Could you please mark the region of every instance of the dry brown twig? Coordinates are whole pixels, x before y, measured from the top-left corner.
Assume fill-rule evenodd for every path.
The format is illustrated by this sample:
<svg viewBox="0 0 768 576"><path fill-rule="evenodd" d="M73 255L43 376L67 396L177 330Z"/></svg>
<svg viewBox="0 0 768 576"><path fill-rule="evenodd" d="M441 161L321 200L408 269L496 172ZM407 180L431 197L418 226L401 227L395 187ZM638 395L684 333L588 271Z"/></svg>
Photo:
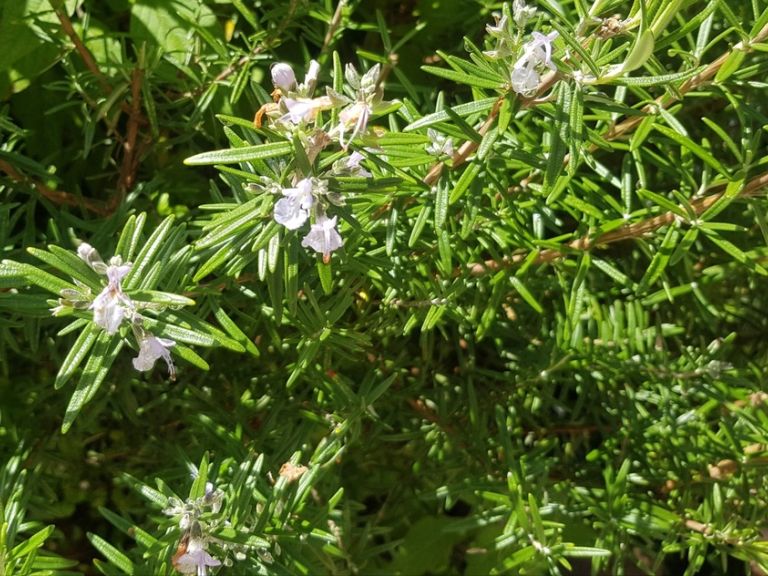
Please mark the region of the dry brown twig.
<svg viewBox="0 0 768 576"><path fill-rule="evenodd" d="M562 248L542 250L533 263L546 263L562 258L571 253L586 251L625 240L639 238L660 228L674 223L680 217L675 213L670 211L636 223L628 224L610 232L595 236L589 235L583 236L565 244ZM686 206L679 206L680 211L691 211L695 217L700 215L722 198L725 193L725 185L720 184L709 189L709 194L695 198ZM482 263L474 263L469 265L469 270L471 275L480 275L523 262L528 256L528 252L514 254L500 261L495 260L487 260ZM742 198L754 196L760 193L768 184L768 171L751 179L742 189L737 197Z"/></svg>
<svg viewBox="0 0 768 576"><path fill-rule="evenodd" d="M43 183L32 179L21 173L12 165L4 160L0 159L0 171L4 172L12 181L18 184L27 185L33 188L42 196L58 205L64 205L76 207L81 207L93 213L101 215L105 215L109 214L107 207L103 204L94 200L78 196L62 191L52 189Z"/></svg>
<svg viewBox="0 0 768 576"><path fill-rule="evenodd" d="M141 89L143 78L143 70L138 66L132 71L131 84L131 104L127 127L126 137L123 145L124 151L117 187L118 195L114 195L109 205L112 210L116 209L128 191L132 188L135 181L135 174L138 167L137 141L141 119Z"/></svg>
<svg viewBox="0 0 768 576"><path fill-rule="evenodd" d="M107 94L112 93L112 87L107 80L106 76L102 73L91 53L81 40L74 28L61 0L50 0L51 5L61 24L63 30L74 45L76 50L83 61L87 69L91 72L98 82L103 92Z"/></svg>
<svg viewBox="0 0 768 576"><path fill-rule="evenodd" d="M135 176L139 161L137 150L137 144L140 126L144 123L141 107L141 87L143 79L143 70L138 66L132 71L131 82L131 104L124 100L120 104L120 109L128 114L126 137L116 134L123 147L123 157L121 162L117 185L117 193L105 204L77 197L67 193L55 191L39 183L31 183L42 195L59 204L84 207L90 211L102 215L109 215L115 211L135 182ZM61 0L49 0L64 32L73 44L82 61L97 81L103 93L107 96L113 92L113 88L93 57L91 53L75 30ZM96 103L85 94L84 95L90 106L95 107ZM20 181L5 170L4 170L13 180ZM108 125L109 132L113 130L114 126ZM106 116L101 116L102 120L106 120ZM13 171L20 176L19 172Z"/></svg>

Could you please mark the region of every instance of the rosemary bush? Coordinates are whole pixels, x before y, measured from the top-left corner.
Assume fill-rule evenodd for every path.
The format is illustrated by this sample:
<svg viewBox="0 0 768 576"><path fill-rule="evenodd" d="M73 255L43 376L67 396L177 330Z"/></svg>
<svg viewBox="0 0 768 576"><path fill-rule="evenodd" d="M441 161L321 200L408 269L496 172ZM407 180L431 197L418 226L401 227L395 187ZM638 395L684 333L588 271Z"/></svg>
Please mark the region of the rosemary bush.
<svg viewBox="0 0 768 576"><path fill-rule="evenodd" d="M766 260L768 8L763 0L513 0L366 1L358 0L6 0L0 4L0 444L0 575L64 574L764 574L768 569L767 483L768 439Z"/></svg>

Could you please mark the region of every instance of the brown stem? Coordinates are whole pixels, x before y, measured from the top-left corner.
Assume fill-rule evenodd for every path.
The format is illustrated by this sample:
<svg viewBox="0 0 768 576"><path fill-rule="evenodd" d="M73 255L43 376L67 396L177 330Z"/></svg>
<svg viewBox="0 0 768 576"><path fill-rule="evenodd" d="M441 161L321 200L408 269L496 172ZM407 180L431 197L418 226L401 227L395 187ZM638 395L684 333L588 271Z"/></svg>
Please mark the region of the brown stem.
<svg viewBox="0 0 768 576"><path fill-rule="evenodd" d="M333 36L340 25L343 13L343 9L347 2L347 0L338 0L337 6L325 36L322 48L321 49L321 53L325 53L330 46Z"/></svg>
<svg viewBox="0 0 768 576"><path fill-rule="evenodd" d="M103 92L107 94L112 93L112 88L106 77L99 68L95 60L76 32L68 15L64 9L63 4L60 0L49 0L53 9L57 16L66 35L70 38L88 70L92 73L97 80Z"/></svg>
<svg viewBox="0 0 768 576"><path fill-rule="evenodd" d="M108 213L106 207L101 203L65 192L52 189L43 183L29 178L21 173L9 163L4 160L0 159L0 171L4 172L10 179L19 184L31 185L39 194L56 204L63 205L81 207L96 214L103 215Z"/></svg>
<svg viewBox="0 0 768 576"><path fill-rule="evenodd" d="M660 228L674 223L678 216L675 212L670 211L663 214L632 224L628 224L610 232L593 237L587 235L574 240L557 249L548 249L541 251L534 263L545 263L560 259L573 252L586 251L618 242L643 236ZM469 265L470 275L480 275L495 271L501 268L521 263L527 258L528 253L516 253L499 261L495 260L487 260L482 263L474 263ZM725 195L725 185L717 185L709 189L710 194L692 200L688 205L679 207L681 211L689 211L698 217ZM768 185L768 171L748 181L737 197L743 198L755 196Z"/></svg>
<svg viewBox="0 0 768 576"><path fill-rule="evenodd" d="M117 187L118 192L111 200L109 207L113 212L127 193L133 187L139 157L136 153L136 145L141 117L141 91L143 76L143 70L138 66L132 71L131 86L131 102L127 128L127 134L123 145L124 151Z"/></svg>

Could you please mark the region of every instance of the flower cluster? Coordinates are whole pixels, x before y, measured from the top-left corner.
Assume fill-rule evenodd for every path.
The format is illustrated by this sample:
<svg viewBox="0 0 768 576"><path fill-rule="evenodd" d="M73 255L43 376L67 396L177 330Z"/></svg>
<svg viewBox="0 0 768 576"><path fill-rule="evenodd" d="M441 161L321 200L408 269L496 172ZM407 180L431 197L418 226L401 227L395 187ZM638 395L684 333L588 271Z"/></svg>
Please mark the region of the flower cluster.
<svg viewBox="0 0 768 576"><path fill-rule="evenodd" d="M315 61L311 61L303 83L298 83L293 69L286 63L275 64L271 70L275 102L263 106L256 115L255 124L260 128L266 116L270 121L271 128L301 142L310 165L314 163L320 152L333 143L338 143L342 151L347 152L353 142L362 141L375 144L376 133L368 127L373 116L395 108L397 103L383 101L380 83L380 66L376 65L360 76L353 65L347 65L344 72L346 83L342 93L327 87L323 96L315 96L320 65ZM371 177L371 172L360 164L364 157L358 150L336 161L322 173L295 171L287 186L279 182L265 181L261 188L281 196L275 201L273 214L275 221L290 230L297 230L309 222L311 227L302 240L302 246L323 255L324 262L328 262L332 252L342 247L343 241L337 228L338 217L327 212L333 206L342 206L344 202L340 194L329 190L330 179L338 176ZM331 110L329 122L324 124L323 114Z"/></svg>
<svg viewBox="0 0 768 576"><path fill-rule="evenodd" d="M322 254L327 263L331 253L343 245L342 238L336 229L337 217L329 218L326 214L327 203L341 203L340 199L328 192L327 181L319 178L305 178L296 183L295 187L279 189L283 197L274 204L274 220L292 231L304 225L311 215L313 220L309 231L302 241L302 246L309 247Z"/></svg>
<svg viewBox="0 0 768 576"><path fill-rule="evenodd" d="M162 358L168 367L170 378L175 380L175 367L169 349L176 344L173 340L156 337L144 328L144 320L138 309L147 304L133 301L123 290L122 281L133 267L130 262L123 262L120 256L114 256L105 264L97 250L87 243L81 243L77 250L78 256L92 269L98 274L106 277L107 284L99 294L92 298L90 289L76 279L74 280L79 290L66 289L62 291L58 306L51 310L54 315L62 314L68 308L92 310L93 314L93 322L111 335L116 334L123 322L128 321L139 347L139 354L132 362L137 371L150 371L157 360Z"/></svg>
<svg viewBox="0 0 768 576"><path fill-rule="evenodd" d="M530 41L521 44L525 26L536 15L536 9L527 6L523 0L514 0L510 15L508 5L504 4L504 14L495 16L495 24L486 26L487 33L496 41L496 47L483 53L491 59L505 59L515 57L511 69L510 83L514 91L524 96L534 95L541 81L539 72L543 66L554 71L556 67L552 61L552 44L558 36L557 30L545 35L536 31L532 32Z"/></svg>
<svg viewBox="0 0 768 576"><path fill-rule="evenodd" d="M211 533L215 526L203 520L202 515L209 512L215 515L220 511L224 494L219 490L215 490L213 484L209 482L206 486L204 496L196 499L188 499L183 502L177 498L169 498L169 506L163 511L166 515L177 517L181 535L177 551L173 558L172 563L175 569L182 574L193 576L207 576L209 567L219 566L223 563L208 552L208 545L213 540Z"/></svg>
<svg viewBox="0 0 768 576"><path fill-rule="evenodd" d="M534 94L540 82L540 78L537 68L542 64L553 71L555 67L551 60L552 50L552 42L558 37L558 31L553 31L546 35L533 31L531 40L523 46L522 54L514 64L511 77L512 86L515 91L523 95L529 95Z"/></svg>

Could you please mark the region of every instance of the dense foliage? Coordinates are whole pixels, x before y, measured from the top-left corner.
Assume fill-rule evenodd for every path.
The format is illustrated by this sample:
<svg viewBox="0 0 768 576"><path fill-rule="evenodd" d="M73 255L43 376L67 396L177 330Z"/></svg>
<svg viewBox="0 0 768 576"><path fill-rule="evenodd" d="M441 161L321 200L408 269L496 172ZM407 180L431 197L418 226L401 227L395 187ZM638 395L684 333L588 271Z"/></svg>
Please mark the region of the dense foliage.
<svg viewBox="0 0 768 576"><path fill-rule="evenodd" d="M767 572L768 439L766 258L768 10L763 0L546 0L502 3L485 0L0 0L0 576L15 574L730 574Z"/></svg>

